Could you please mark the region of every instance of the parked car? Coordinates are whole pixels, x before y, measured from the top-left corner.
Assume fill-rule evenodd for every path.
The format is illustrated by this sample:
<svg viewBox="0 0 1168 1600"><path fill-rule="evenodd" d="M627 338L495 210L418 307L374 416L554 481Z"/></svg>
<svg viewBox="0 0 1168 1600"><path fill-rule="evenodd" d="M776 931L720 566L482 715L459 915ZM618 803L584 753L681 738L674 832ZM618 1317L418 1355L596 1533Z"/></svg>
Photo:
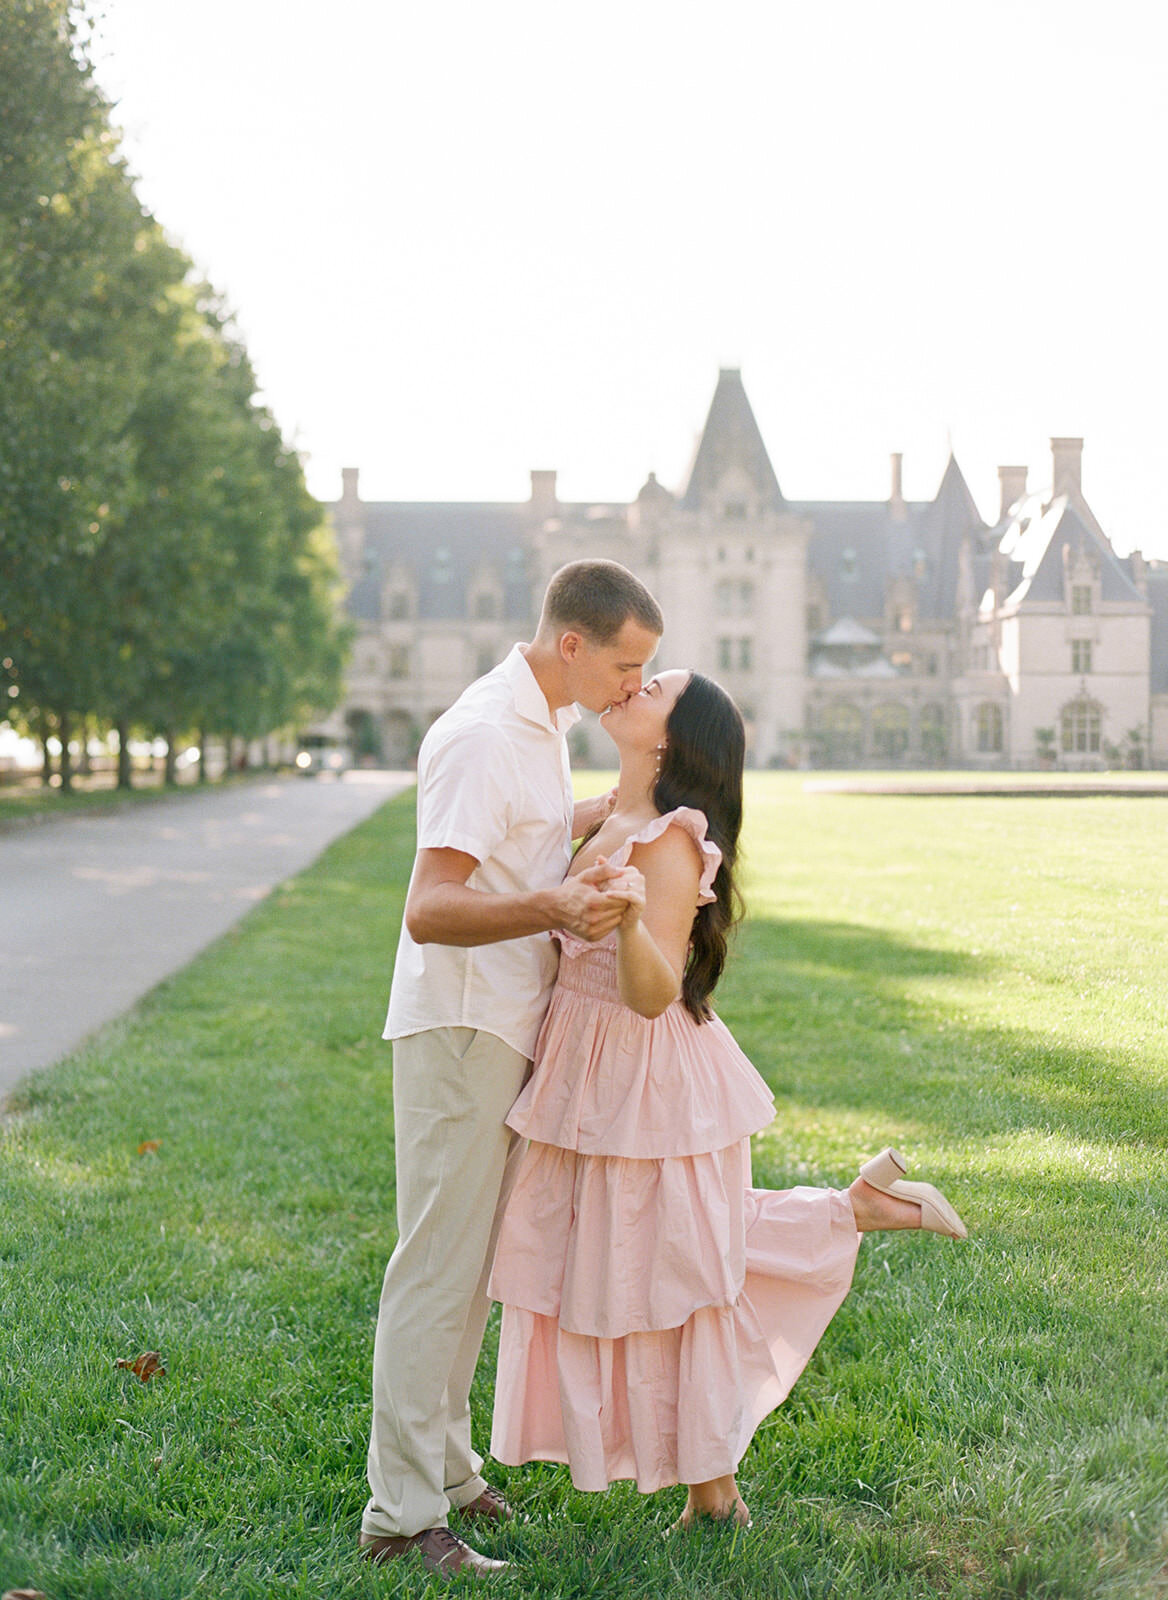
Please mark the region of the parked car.
<svg viewBox="0 0 1168 1600"><path fill-rule="evenodd" d="M323 735L307 735L300 742L295 759L296 770L303 776L313 776L324 773L339 774L352 765L352 752L348 745Z"/></svg>

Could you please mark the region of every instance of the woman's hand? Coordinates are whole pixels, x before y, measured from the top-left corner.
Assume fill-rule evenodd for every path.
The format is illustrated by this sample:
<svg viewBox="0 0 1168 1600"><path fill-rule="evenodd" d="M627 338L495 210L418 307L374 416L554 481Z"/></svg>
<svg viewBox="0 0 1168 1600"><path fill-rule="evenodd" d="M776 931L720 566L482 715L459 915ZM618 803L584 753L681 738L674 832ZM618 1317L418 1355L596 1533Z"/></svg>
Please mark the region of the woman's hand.
<svg viewBox="0 0 1168 1600"><path fill-rule="evenodd" d="M618 927L618 933L627 932L640 923L646 904L646 889L644 875L631 865L613 872L608 878L605 885L607 893L626 900L626 909Z"/></svg>

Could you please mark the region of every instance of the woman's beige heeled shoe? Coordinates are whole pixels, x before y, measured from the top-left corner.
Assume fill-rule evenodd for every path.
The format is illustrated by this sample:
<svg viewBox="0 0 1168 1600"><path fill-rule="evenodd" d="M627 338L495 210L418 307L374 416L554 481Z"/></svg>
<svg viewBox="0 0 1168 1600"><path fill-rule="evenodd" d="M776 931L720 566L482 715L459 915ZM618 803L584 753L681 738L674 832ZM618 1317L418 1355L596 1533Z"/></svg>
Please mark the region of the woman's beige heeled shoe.
<svg viewBox="0 0 1168 1600"><path fill-rule="evenodd" d="M903 1176L907 1169L904 1158L896 1148L888 1147L860 1167L859 1176L874 1189L897 1198L918 1204L921 1209L921 1229L964 1240L967 1236L967 1231L955 1209L933 1185L923 1182L905 1181Z"/></svg>

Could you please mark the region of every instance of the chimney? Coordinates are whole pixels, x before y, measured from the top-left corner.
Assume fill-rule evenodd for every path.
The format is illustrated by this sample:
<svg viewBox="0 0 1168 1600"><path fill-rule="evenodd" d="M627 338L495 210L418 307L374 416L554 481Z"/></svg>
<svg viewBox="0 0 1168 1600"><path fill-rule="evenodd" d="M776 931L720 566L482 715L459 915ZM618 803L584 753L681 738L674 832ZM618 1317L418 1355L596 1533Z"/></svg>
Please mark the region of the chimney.
<svg viewBox="0 0 1168 1600"><path fill-rule="evenodd" d="M558 504L556 489L557 472L553 470L534 470L530 472L531 486L531 496L530 501L532 509L536 514L545 518L555 516Z"/></svg>
<svg viewBox="0 0 1168 1600"><path fill-rule="evenodd" d="M902 492L902 471L903 453L897 452L891 454L891 490L889 502L889 508L893 521L905 521L906 508Z"/></svg>
<svg viewBox="0 0 1168 1600"><path fill-rule="evenodd" d="M1024 465L999 465L998 470L1000 485L1000 520L1006 520L1012 506L1026 495L1027 487L1028 468Z"/></svg>
<svg viewBox="0 0 1168 1600"><path fill-rule="evenodd" d="M342 468L342 502L351 504L359 501L358 483L359 475L359 469L355 467Z"/></svg>
<svg viewBox="0 0 1168 1600"><path fill-rule="evenodd" d="M1053 492L1055 496L1065 493L1073 499L1081 498L1081 460L1084 440L1080 438L1051 438L1051 445L1053 460Z"/></svg>

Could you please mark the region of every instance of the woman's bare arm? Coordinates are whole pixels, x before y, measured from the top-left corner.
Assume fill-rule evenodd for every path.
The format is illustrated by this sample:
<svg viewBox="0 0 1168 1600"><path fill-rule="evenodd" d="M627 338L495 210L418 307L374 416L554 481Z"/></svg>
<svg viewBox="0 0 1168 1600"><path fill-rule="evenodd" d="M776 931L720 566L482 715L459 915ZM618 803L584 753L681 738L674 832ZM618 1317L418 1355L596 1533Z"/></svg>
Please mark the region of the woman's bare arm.
<svg viewBox="0 0 1168 1600"><path fill-rule="evenodd" d="M702 866L692 838L679 827L669 827L658 839L633 847L628 876L620 881L621 892L630 892L630 904L618 928L617 976L620 995L625 1004L644 1017L655 1018L679 997L694 919Z"/></svg>

